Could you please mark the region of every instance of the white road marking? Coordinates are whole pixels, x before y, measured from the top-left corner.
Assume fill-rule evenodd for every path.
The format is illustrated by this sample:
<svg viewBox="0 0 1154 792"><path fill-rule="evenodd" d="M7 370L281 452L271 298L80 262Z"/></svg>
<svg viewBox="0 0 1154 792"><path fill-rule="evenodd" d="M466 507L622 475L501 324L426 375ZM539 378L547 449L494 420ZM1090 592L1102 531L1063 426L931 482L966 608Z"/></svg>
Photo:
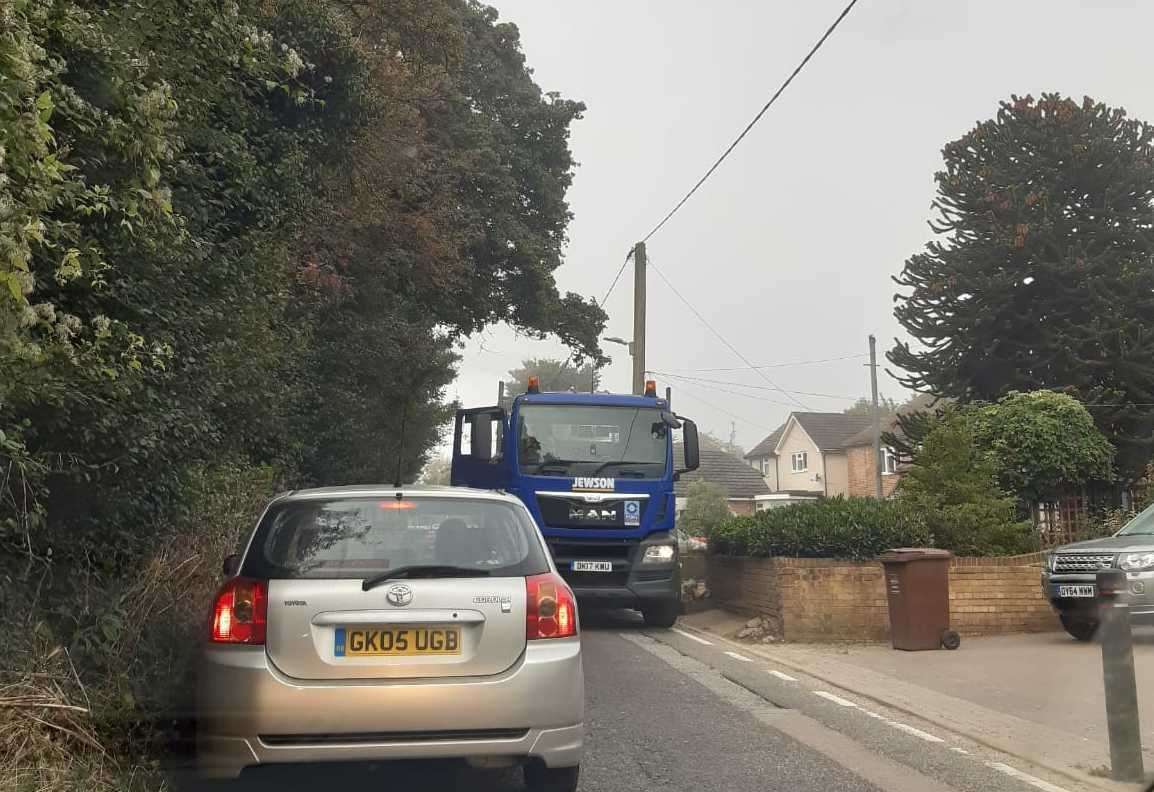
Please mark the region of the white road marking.
<svg viewBox="0 0 1154 792"><path fill-rule="evenodd" d="M780 671L770 669L768 673L780 679L785 681L794 682L798 681L796 678L784 673Z"/></svg>
<svg viewBox="0 0 1154 792"><path fill-rule="evenodd" d="M700 637L686 631L676 628L672 628L672 631L684 637L706 646L712 646L713 643Z"/></svg>
<svg viewBox="0 0 1154 792"><path fill-rule="evenodd" d="M1067 790L1000 762L985 762L986 766L999 771L1009 776L1022 781L1036 788L1050 792L1068 792Z"/></svg>
<svg viewBox="0 0 1154 792"><path fill-rule="evenodd" d="M970 753L969 751L959 747L955 746L949 746L950 750L963 755L969 755Z"/></svg>
<svg viewBox="0 0 1154 792"><path fill-rule="evenodd" d="M898 729L906 733L924 740L935 743L945 743L943 739L916 728L900 722L894 721L887 721L888 725Z"/></svg>
<svg viewBox="0 0 1154 792"><path fill-rule="evenodd" d="M827 700L844 707L849 707L856 708L859 706L856 703L826 691L813 691L815 695L819 696Z"/></svg>
<svg viewBox="0 0 1154 792"><path fill-rule="evenodd" d="M745 662L754 662L751 658L747 657L736 652L730 651L725 651L725 654L735 659Z"/></svg>
<svg viewBox="0 0 1154 792"><path fill-rule="evenodd" d="M886 717L878 713L873 712L868 710L862 709L863 713L872 718L879 720L886 720Z"/></svg>

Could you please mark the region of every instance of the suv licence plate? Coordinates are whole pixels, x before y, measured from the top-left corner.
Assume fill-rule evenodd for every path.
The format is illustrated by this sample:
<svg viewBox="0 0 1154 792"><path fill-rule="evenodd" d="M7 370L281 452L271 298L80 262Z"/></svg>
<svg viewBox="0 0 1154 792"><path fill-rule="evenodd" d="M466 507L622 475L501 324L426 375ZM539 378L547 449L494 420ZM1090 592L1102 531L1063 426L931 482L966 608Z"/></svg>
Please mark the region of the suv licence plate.
<svg viewBox="0 0 1154 792"><path fill-rule="evenodd" d="M1058 585L1058 596L1061 598L1092 598L1096 596L1094 585Z"/></svg>
<svg viewBox="0 0 1154 792"><path fill-rule="evenodd" d="M613 564L609 561L571 561L571 570L577 572L598 572L609 573L613 571Z"/></svg>

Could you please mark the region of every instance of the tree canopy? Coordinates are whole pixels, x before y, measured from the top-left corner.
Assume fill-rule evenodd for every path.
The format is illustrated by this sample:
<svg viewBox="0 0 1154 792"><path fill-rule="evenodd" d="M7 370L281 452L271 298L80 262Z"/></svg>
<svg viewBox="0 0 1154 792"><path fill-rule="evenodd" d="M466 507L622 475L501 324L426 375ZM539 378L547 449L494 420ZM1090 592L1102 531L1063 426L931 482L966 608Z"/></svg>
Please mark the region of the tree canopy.
<svg viewBox="0 0 1154 792"><path fill-rule="evenodd" d="M873 405L871 397L859 397L853 405L843 410L843 413L848 415L869 416L873 414ZM901 405L893 399L885 396L879 396L879 414L883 417L896 415Z"/></svg>
<svg viewBox="0 0 1154 792"><path fill-rule="evenodd" d="M923 515L932 533L935 546L949 548L960 555L1011 554L1029 552L1037 547L1027 524L1015 521L1016 499L999 486L997 467L992 459L975 441L968 419L958 411L952 410L936 418L898 486L898 496Z"/></svg>
<svg viewBox="0 0 1154 792"><path fill-rule="evenodd" d="M1097 428L1085 407L1068 395L1045 391L1028 393L1012 392L995 404L975 408L970 415L975 441L990 456L997 468L999 481L1003 488L1029 501L1036 501L1059 494L1065 489L1095 481L1108 481L1112 473L1113 448Z"/></svg>
<svg viewBox="0 0 1154 792"><path fill-rule="evenodd" d="M981 123L942 150L946 168L937 173L936 217L930 226L941 238L907 260L896 284L909 290L896 296L895 316L921 346L899 341L886 356L907 373L898 380L907 388L968 401L994 401L1011 391L1062 390L1089 405L1096 424L1118 450L1118 471L1125 480L1141 475L1154 444L1154 309L1154 127L1087 97L1080 103L1051 93L1040 98L1016 97L1002 103L995 118Z"/></svg>
<svg viewBox="0 0 1154 792"><path fill-rule="evenodd" d="M592 363L588 362L578 366L569 361L545 358L525 359L520 367L509 371L505 384L505 393L511 397L526 392L530 375L540 377L540 387L542 391L570 391L588 392L599 385L599 377Z"/></svg>
<svg viewBox="0 0 1154 792"><path fill-rule="evenodd" d="M575 169L567 138L584 105L540 90L525 63L516 28L473 0L248 0L95 4L69 0L0 5L0 372L0 462L7 471L0 493L0 538L37 521L100 530L178 506L185 470L229 457L278 467L289 482L324 483L412 478L451 410L442 393L455 374L457 340L501 320L533 335L554 334L572 348L574 360L595 359L604 312L591 300L558 292L554 280L571 215L565 197Z"/></svg>
<svg viewBox="0 0 1154 792"><path fill-rule="evenodd" d="M731 517L728 505L726 488L718 484L702 480L689 482L685 510L679 521L681 526L692 535L709 536L723 522Z"/></svg>

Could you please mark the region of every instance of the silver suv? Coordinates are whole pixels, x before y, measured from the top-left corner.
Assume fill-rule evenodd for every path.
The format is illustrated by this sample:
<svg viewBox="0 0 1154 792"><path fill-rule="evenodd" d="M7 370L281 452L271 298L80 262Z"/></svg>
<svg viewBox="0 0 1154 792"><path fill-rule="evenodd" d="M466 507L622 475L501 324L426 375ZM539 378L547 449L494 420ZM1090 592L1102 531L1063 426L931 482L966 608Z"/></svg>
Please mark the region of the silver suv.
<svg viewBox="0 0 1154 792"><path fill-rule="evenodd" d="M1044 569L1042 580L1043 589L1068 633L1079 640L1087 641L1093 638L1098 628L1096 575L1101 570L1120 569L1126 572L1131 616L1137 623L1154 623L1154 505L1136 516L1112 537L1079 542L1057 548L1052 552Z"/></svg>
<svg viewBox="0 0 1154 792"><path fill-rule="evenodd" d="M523 763L529 789L574 791L583 744L583 673L577 614L573 593L555 570L544 542L524 505L509 495L458 488L345 487L299 491L280 496L268 506L241 555L226 562L227 580L216 597L201 654L198 684L198 757L203 776L231 779L252 766L284 763L461 757L486 766Z"/></svg>

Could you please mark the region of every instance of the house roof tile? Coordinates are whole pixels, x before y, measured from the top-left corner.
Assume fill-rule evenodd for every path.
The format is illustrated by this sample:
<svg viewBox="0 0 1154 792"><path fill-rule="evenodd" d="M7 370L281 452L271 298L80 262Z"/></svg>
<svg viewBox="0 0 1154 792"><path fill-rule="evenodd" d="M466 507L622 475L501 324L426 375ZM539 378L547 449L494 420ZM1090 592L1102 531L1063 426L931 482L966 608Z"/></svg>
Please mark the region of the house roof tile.
<svg viewBox="0 0 1154 792"><path fill-rule="evenodd" d="M737 456L726 451L719 445L702 436L700 443L700 466L698 470L683 474L675 486L675 495L683 497L687 495L689 484L697 480L703 480L723 486L727 491L727 497L733 499L750 499L756 496L770 493L769 489L760 473L744 462ZM674 445L674 462L677 467L684 467L684 453L682 444L678 443Z"/></svg>

